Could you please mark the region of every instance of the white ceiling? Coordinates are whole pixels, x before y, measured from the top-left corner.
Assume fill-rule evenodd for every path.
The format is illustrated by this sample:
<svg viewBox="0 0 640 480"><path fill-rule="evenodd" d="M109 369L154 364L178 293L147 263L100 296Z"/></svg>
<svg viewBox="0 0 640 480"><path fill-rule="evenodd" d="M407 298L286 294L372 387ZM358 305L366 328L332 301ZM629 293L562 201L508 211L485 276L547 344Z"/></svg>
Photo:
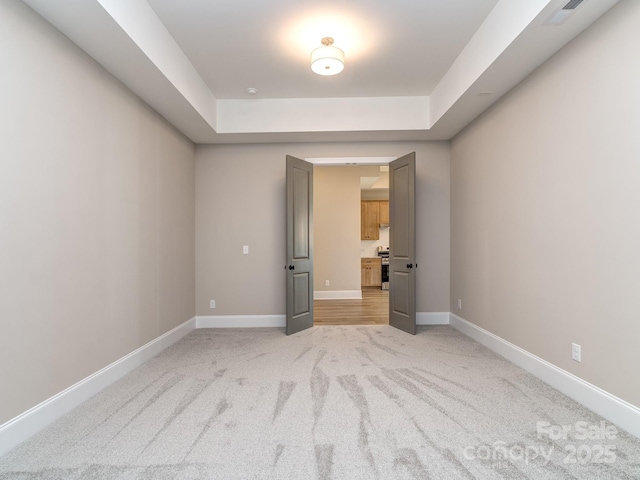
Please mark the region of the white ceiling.
<svg viewBox="0 0 640 480"><path fill-rule="evenodd" d="M408 0L394 1L364 0L346 1L255 0L177 1L173 0L147 0L153 9L217 98L226 99L250 98L245 89L257 87L259 98L373 97L429 95L495 5L498 0ZM326 36L334 37L335 45L345 50L347 68L337 77L324 77L314 74L309 67L310 52L321 45L320 40Z"/></svg>
<svg viewBox="0 0 640 480"><path fill-rule="evenodd" d="M619 0L585 0L560 27L544 25L550 17L565 6L569 0L354 0L349 2L330 0L182 0L24 0L196 143L231 143L293 141L349 141L449 139L554 53L615 4ZM324 36L333 36L336 45L345 51L345 70L335 77L320 77L310 71L309 55ZM259 90L253 97L245 91L250 86Z"/></svg>

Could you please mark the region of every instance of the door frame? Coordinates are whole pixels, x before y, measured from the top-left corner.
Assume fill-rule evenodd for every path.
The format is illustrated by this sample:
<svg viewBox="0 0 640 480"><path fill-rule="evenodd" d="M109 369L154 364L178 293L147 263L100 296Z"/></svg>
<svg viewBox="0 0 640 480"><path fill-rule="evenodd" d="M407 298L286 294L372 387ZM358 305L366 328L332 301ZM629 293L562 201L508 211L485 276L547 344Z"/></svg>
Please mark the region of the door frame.
<svg viewBox="0 0 640 480"><path fill-rule="evenodd" d="M387 166L393 161L402 157L394 156L385 157L379 156L374 157L306 157L302 159L316 166L352 166L357 165L368 166L372 165ZM414 199L414 209L415 207L415 197ZM417 326L417 318L416 323Z"/></svg>
<svg viewBox="0 0 640 480"><path fill-rule="evenodd" d="M394 156L371 156L369 157L307 157L302 159L314 166L388 166L393 161L400 157Z"/></svg>

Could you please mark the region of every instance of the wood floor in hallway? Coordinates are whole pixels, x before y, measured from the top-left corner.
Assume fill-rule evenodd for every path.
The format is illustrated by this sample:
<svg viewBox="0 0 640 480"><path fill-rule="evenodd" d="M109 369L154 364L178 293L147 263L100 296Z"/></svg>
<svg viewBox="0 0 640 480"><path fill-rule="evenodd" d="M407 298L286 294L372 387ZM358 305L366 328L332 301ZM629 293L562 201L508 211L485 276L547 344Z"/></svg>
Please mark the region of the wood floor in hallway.
<svg viewBox="0 0 640 480"><path fill-rule="evenodd" d="M362 293L363 297L362 300L314 300L314 325L318 326L327 325L387 325L389 322L388 310L389 294L388 290L382 290L378 287L362 287Z"/></svg>

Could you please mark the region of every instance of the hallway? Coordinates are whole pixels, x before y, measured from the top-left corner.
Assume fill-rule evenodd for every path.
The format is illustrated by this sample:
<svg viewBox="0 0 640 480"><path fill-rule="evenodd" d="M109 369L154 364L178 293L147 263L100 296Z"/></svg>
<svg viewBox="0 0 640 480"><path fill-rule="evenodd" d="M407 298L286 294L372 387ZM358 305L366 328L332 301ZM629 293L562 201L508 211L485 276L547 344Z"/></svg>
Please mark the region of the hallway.
<svg viewBox="0 0 640 480"><path fill-rule="evenodd" d="M363 297L362 300L314 300L314 326L335 325L388 325L389 321L388 309L389 295L389 290L382 290L378 287L362 287L362 293Z"/></svg>

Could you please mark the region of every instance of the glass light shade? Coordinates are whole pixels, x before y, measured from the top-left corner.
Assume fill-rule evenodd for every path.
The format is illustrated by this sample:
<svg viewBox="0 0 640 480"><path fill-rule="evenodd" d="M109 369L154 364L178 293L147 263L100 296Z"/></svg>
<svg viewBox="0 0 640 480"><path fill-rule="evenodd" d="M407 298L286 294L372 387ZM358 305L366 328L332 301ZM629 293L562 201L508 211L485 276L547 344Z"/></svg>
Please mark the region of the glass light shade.
<svg viewBox="0 0 640 480"><path fill-rule="evenodd" d="M323 46L312 51L311 56L311 70L317 74L326 76L338 74L344 69L344 52L339 48L332 46Z"/></svg>

